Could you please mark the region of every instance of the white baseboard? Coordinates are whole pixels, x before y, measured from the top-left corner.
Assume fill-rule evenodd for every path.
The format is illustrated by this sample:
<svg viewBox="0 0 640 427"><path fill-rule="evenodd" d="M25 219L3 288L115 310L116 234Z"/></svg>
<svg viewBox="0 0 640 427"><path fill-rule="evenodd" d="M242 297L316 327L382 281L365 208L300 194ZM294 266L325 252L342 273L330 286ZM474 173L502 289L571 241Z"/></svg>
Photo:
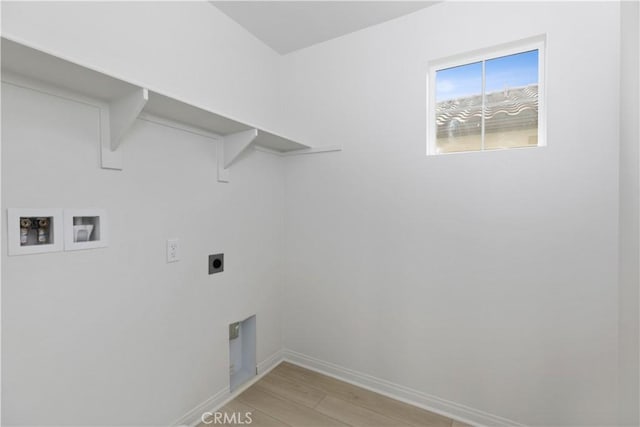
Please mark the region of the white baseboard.
<svg viewBox="0 0 640 427"><path fill-rule="evenodd" d="M284 350L280 349L267 358L261 362L257 363L257 374L261 377L272 369L285 359L283 359L283 351Z"/></svg>
<svg viewBox="0 0 640 427"><path fill-rule="evenodd" d="M204 412L210 411L211 408L218 408L222 406L229 396L229 386L219 391L209 398L185 414L179 419L172 424L172 427L181 427L183 426L194 427L201 423L201 417Z"/></svg>
<svg viewBox="0 0 640 427"><path fill-rule="evenodd" d="M471 425L480 426L502 426L507 427L524 426L523 424L434 396L397 384L311 357L285 348L282 353L285 361L301 366L369 390L386 396Z"/></svg>
<svg viewBox="0 0 640 427"><path fill-rule="evenodd" d="M279 350L257 364L257 375L250 380L241 387L235 390L231 393L229 386L225 387L178 419L178 420L171 424L172 427L197 427L202 421L202 414L206 412L214 412L235 398L245 390L258 381L269 372L283 360L283 351Z"/></svg>

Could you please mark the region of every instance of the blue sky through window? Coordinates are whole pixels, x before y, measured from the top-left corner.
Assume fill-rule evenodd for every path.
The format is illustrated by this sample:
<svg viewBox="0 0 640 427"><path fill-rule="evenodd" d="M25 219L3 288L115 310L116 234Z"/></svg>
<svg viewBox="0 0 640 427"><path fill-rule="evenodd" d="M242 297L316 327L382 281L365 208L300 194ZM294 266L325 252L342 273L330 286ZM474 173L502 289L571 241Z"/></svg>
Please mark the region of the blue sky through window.
<svg viewBox="0 0 640 427"><path fill-rule="evenodd" d="M538 50L525 52L492 59L485 62L486 93L502 90L506 88L530 85L538 83ZM482 88L482 63L479 62L436 71L436 102L481 94Z"/></svg>

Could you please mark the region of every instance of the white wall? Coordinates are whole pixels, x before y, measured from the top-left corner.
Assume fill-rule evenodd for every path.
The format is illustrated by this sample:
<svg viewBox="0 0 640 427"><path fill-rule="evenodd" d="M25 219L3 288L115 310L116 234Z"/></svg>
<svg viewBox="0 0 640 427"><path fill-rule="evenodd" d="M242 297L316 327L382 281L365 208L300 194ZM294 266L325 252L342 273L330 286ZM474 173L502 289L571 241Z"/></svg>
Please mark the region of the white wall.
<svg viewBox="0 0 640 427"><path fill-rule="evenodd" d="M216 183L216 152L213 140L139 120L123 143L125 170L121 172L99 169L97 108L2 83L2 228L6 231L6 207L102 207L109 213L111 242L106 249L7 258L6 243L2 245L2 303L3 425L167 425L229 385L227 324L257 313L259 363L281 348L280 301L282 266L284 184L281 158L253 151L234 166L230 184ZM225 111L257 123L270 120L276 90L271 81L275 55L207 3L2 3L2 33L185 99ZM207 275L207 254L225 252L225 273L211 276ZM167 238L180 238L181 261L166 264Z"/></svg>
<svg viewBox="0 0 640 427"><path fill-rule="evenodd" d="M3 244L3 322L3 425L167 425L228 385L228 323L258 314L258 362L265 359L281 348L280 301L282 247L283 176L280 158L254 151L234 167L232 183L225 185L216 182L215 142L206 138L139 120L125 142L126 169L122 173L98 168L98 112L94 108L3 83L3 171L2 207L102 207L108 211L110 226L109 248L41 255L7 257ZM207 254L225 252L225 273L209 276L207 272ZM166 264L166 242L167 238L180 238L180 262Z"/></svg>
<svg viewBox="0 0 640 427"><path fill-rule="evenodd" d="M618 149L619 7L617 3L452 2L436 5L411 15L285 56L285 111L291 136L316 145L344 144L344 152L286 160L286 223L285 348L480 410L532 425L608 425L616 422L617 390ZM544 33L548 36L547 62L548 142L547 148L425 157L427 61Z"/></svg>
<svg viewBox="0 0 640 427"><path fill-rule="evenodd" d="M640 67L640 7L638 2L624 1L621 5L621 33L620 136L620 254L619 325L620 389L620 406L621 412L620 425L640 426L639 361L639 295L638 288L640 279L639 270L640 253L639 248L640 229L639 204L640 188L639 161L640 151L638 145L640 140L639 107L640 87L639 83Z"/></svg>

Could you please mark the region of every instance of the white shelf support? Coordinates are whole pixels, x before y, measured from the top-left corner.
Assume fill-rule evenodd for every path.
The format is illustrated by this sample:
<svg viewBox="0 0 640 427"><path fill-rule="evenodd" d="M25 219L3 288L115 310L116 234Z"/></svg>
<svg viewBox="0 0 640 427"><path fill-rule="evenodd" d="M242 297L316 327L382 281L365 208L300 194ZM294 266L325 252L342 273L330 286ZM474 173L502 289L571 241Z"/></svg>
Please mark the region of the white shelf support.
<svg viewBox="0 0 640 427"><path fill-rule="evenodd" d="M126 95L100 106L101 136L101 167L104 169L123 170L123 159L122 150L118 149L126 132L133 124L142 111L149 98L147 88L140 88Z"/></svg>
<svg viewBox="0 0 640 427"><path fill-rule="evenodd" d="M235 160L248 148L258 135L258 130L254 128L225 136L223 140L224 150L224 166L227 170Z"/></svg>
<svg viewBox="0 0 640 427"><path fill-rule="evenodd" d="M141 88L121 98L114 101L109 104L110 128L110 147L112 151L116 151L121 143L122 139L126 132L132 125L143 109L149 98L147 88Z"/></svg>
<svg viewBox="0 0 640 427"><path fill-rule="evenodd" d="M218 145L217 157L218 159L218 182L229 182L229 168L238 158L241 154L249 148L258 136L258 129L253 128L245 131L241 131L236 133L224 136L222 140Z"/></svg>

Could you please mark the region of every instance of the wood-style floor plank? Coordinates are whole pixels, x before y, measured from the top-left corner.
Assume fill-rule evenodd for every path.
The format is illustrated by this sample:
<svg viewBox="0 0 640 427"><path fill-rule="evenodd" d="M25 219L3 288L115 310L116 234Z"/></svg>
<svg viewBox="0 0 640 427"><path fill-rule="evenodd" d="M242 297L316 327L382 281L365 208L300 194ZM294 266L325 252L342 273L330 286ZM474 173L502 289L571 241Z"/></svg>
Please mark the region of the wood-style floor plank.
<svg viewBox="0 0 640 427"><path fill-rule="evenodd" d="M279 375L291 380L300 382L310 387L316 388L328 394L342 399L355 405L363 407L377 412L406 424L417 427L451 427L452 423L451 419L381 395L292 364L284 362L275 368L270 374Z"/></svg>
<svg viewBox="0 0 640 427"><path fill-rule="evenodd" d="M313 408L324 398L326 394L316 389L296 381L292 381L281 376L273 375L267 375L256 383L266 390L282 398L294 401L303 405Z"/></svg>
<svg viewBox="0 0 640 427"><path fill-rule="evenodd" d="M348 425L339 421L298 403L282 399L270 393L260 386L255 384L237 397L242 402L264 412L277 419L293 426L308 427L316 427L345 426Z"/></svg>
<svg viewBox="0 0 640 427"><path fill-rule="evenodd" d="M402 426L406 427L407 425L368 409L350 403L342 399L331 396L326 396L318 405L315 409L324 414L347 423L352 426L357 427L389 427Z"/></svg>
<svg viewBox="0 0 640 427"><path fill-rule="evenodd" d="M468 427L464 423L454 422L450 419L330 377L289 363L283 362L264 377L218 411L232 416L235 412L237 418L244 414L245 425L248 420L246 414L250 412L251 426L264 427L329 427L334 426L373 427ZM229 421L229 424L209 424L208 426L219 425L239 425ZM205 423L198 427L207 427Z"/></svg>

